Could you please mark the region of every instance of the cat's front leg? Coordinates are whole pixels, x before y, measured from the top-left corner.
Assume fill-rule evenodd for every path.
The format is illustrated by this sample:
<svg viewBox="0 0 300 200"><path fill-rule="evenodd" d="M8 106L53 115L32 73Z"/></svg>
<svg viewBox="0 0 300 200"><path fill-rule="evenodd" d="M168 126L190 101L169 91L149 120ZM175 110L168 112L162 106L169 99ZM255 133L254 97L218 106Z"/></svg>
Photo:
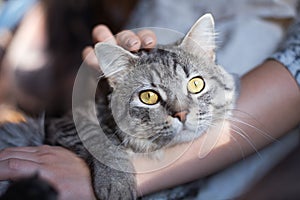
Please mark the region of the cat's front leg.
<svg viewBox="0 0 300 200"><path fill-rule="evenodd" d="M120 199L125 200L133 200L137 198L135 177L133 173L129 173L117 170L107 166L102 163L94 158L90 164L91 173L93 182L94 191L96 195L98 200L116 200Z"/></svg>
<svg viewBox="0 0 300 200"><path fill-rule="evenodd" d="M136 186L134 172L134 168L127 154L121 146L119 140L113 132L109 135L105 134L103 130L105 127L100 127L98 121L93 118L93 114L89 113L88 109L79 109L75 111L76 115L73 114L74 120L76 125L76 129L73 123L73 129L77 130L77 134L70 134L70 126L64 126L66 130L59 140L61 145L69 148L86 161L91 171L91 180L92 178L94 192L98 200L116 200L120 199L125 200L129 200L136 199ZM66 136L68 136L69 140L66 140Z"/></svg>

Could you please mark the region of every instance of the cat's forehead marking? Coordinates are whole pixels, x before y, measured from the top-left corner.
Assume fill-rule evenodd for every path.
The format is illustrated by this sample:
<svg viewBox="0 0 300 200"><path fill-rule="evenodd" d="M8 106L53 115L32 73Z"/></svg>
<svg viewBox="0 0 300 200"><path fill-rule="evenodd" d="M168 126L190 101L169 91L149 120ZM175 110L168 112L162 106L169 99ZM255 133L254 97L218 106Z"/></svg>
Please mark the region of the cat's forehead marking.
<svg viewBox="0 0 300 200"><path fill-rule="evenodd" d="M158 66L154 66L156 65L152 66L150 73L151 77L151 84L157 85L161 84L162 77L160 72Z"/></svg>
<svg viewBox="0 0 300 200"><path fill-rule="evenodd" d="M187 62L187 59L182 59L178 54L178 52L176 53L172 51L161 49L154 49L151 51L146 53L142 53L140 59L140 64L142 64L150 66L150 70L156 71L154 72L160 76L155 75L155 77L159 77L159 79L181 77L179 78L189 77L191 70L192 66L188 66L190 62Z"/></svg>

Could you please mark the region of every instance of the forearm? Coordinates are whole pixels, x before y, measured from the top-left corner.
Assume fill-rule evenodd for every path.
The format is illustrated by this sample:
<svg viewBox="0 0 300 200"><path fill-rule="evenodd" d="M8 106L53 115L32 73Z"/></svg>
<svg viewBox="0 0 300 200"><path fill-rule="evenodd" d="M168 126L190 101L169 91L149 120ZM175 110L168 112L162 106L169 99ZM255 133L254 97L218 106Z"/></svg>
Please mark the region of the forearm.
<svg viewBox="0 0 300 200"><path fill-rule="evenodd" d="M299 89L295 81L287 70L279 63L275 61L267 61L261 66L255 69L244 76L241 81L241 93L237 105L238 112L234 113L235 118L251 125L250 126L243 123L231 122L233 128L237 126L245 132L249 137L248 141L241 137L232 129L226 126L217 134L221 134L217 143L212 148L208 146L208 154L204 157L199 158L199 153L203 146L207 141L207 135L202 136L194 142L180 158L167 167L150 173L145 173L137 174L137 183L140 194L145 194L206 176L242 158L243 156L248 155L272 142L273 140L265 136L261 129L263 129L274 139L281 137L300 122L300 94ZM148 169L154 165L154 161L146 160L137 160L134 164L138 172L142 166L147 166ZM168 150L164 157L172 157L177 148L178 152L179 146ZM249 139L254 144L255 148L249 143ZM253 128L252 125L260 129ZM210 130L209 134L213 133Z"/></svg>

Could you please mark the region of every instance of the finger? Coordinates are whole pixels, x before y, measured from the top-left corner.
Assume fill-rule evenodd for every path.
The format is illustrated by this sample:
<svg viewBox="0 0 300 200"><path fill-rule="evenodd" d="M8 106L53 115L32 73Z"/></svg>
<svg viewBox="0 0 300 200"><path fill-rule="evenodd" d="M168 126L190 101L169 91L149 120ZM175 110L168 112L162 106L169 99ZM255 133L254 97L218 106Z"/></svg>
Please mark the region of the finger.
<svg viewBox="0 0 300 200"><path fill-rule="evenodd" d="M142 30L137 33L137 35L140 39L142 47L143 48L149 49L150 48L154 48L156 46L157 40L156 36L154 32L150 30Z"/></svg>
<svg viewBox="0 0 300 200"><path fill-rule="evenodd" d="M35 152L39 151L39 147L37 146L28 146L24 147L9 147L2 150L1 149L1 153L3 151L10 151L25 152Z"/></svg>
<svg viewBox="0 0 300 200"><path fill-rule="evenodd" d="M6 160L14 158L19 159L30 161L37 162L38 164L38 159L36 153L36 152L17 151L12 151L4 150L0 152L0 161Z"/></svg>
<svg viewBox="0 0 300 200"><path fill-rule="evenodd" d="M29 176L39 171L39 164L38 164L34 162L20 159L12 158L14 159L9 159L2 161L0 161L0 180L12 180L21 178L27 176Z"/></svg>
<svg viewBox="0 0 300 200"><path fill-rule="evenodd" d="M93 29L92 34L94 42L107 42L112 44L116 44L116 41L112 33L108 27L104 25L99 25L97 26Z"/></svg>
<svg viewBox="0 0 300 200"><path fill-rule="evenodd" d="M138 51L140 49L141 43L140 39L139 38L134 32L127 30L126 30L117 34L116 37L117 43L124 48L130 51Z"/></svg>
<svg viewBox="0 0 300 200"><path fill-rule="evenodd" d="M89 46L85 48L84 49L82 53L82 56L85 63L90 67L100 72L101 72L98 62L98 61L93 48L90 46Z"/></svg>

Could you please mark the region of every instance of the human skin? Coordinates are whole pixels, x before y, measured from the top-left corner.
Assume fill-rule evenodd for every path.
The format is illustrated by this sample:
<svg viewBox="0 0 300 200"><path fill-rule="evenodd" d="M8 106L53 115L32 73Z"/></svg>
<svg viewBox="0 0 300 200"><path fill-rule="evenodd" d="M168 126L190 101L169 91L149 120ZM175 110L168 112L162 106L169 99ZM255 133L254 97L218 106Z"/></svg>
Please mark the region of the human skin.
<svg viewBox="0 0 300 200"><path fill-rule="evenodd" d="M272 60L268 60L241 78L241 93L237 103L237 108L238 112L233 113L235 119L240 120L251 125L229 121L232 127L239 126L249 138L248 140L240 136L226 125L218 134L220 136L215 144L206 146L208 133L194 141L191 145L187 144L168 149L165 153L165 158L172 157L174 152L179 152L178 148L183 148L187 149L184 154L169 165L159 170L154 170L148 173L137 173L136 177L138 190L140 195L149 193L199 178L209 175L262 148L285 134L300 123L300 93L298 85L288 71L279 62ZM14 179L29 175L39 170L41 176L55 185L62 194L60 199L78 199L78 191L81 187L81 195L88 195L83 199L88 199L93 198L91 188L89 172L88 168L82 160L78 159L76 155L69 151L59 147L42 146L42 147L12 148L5 150L0 153L0 180ZM150 32L143 32L136 35L129 31L125 31L117 35L115 40L107 27L103 26L97 26L93 33L96 42L105 40L110 37L110 42L117 43L126 48L134 51L142 47L151 47L155 46L155 36ZM135 160L133 164L138 171L147 166L147 169L157 169L156 163L152 160L139 158ZM83 52L84 57L92 52L92 47L87 47ZM152 42L147 46L144 40L146 36L152 38ZM87 61L91 66L97 66L93 57ZM208 147L204 153L200 153L200 147ZM47 154L52 156L42 156L46 153L43 147L47 149ZM255 148L248 143L251 141ZM264 136L267 133L269 137ZM264 132L258 130L264 130Z"/></svg>
<svg viewBox="0 0 300 200"><path fill-rule="evenodd" d="M78 200L87 199L91 200L94 199L94 194L91 185L90 173L86 163L72 152L61 147L57 147L44 145L39 147L26 147L8 148L0 152L0 180L16 180L19 178L29 176L38 172L38 175L48 181L59 191L59 200Z"/></svg>

